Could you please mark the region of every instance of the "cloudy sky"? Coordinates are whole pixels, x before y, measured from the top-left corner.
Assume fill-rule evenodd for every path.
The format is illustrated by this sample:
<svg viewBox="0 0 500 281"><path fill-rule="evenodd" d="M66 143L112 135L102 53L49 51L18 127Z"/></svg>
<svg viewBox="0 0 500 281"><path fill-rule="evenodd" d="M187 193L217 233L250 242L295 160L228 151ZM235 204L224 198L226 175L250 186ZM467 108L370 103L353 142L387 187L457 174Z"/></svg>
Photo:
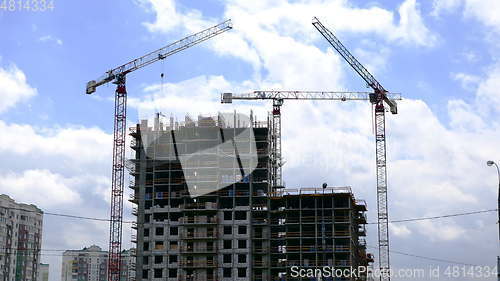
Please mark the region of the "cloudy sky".
<svg viewBox="0 0 500 281"><path fill-rule="evenodd" d="M36 204L45 211L96 217L108 217L109 205L114 90L112 85L100 87L93 96L85 95L85 84L115 66L228 18L233 19L234 29L207 42L177 54L128 76L130 126L148 112L158 111L181 118L187 113L194 115L236 110L248 113L252 108L262 121L270 103L219 104L219 93L226 91L238 92L265 89L366 91L365 84L346 64L311 25L312 16L316 16L329 27L388 90L403 94L398 115L387 115L389 203L391 219L415 218L496 208L497 178L495 169L486 166L486 160L499 160L500 124L497 117L500 112L500 2L496 0L394 0L388 1L306 0L210 0L202 1L146 0L124 1L76 1L54 0L54 10L45 12L0 10L0 154L0 191L22 202ZM319 186L325 181L331 186L351 186L357 198L367 200L370 222L376 219L374 142L370 104L366 102L289 102L283 106L283 146L285 162L284 177L288 188ZM391 260L393 268L426 268L439 265L442 271L451 264L420 258L424 257L493 267L498 251L496 213L487 213L438 220L390 224ZM107 248L108 223L44 216L43 249L76 249L93 244ZM60 251L43 251L42 261L51 264L51 281L60 279ZM368 245L376 246L376 227L368 227ZM131 247L129 227L124 230L124 247ZM130 205L126 201L126 217L131 220Z"/></svg>

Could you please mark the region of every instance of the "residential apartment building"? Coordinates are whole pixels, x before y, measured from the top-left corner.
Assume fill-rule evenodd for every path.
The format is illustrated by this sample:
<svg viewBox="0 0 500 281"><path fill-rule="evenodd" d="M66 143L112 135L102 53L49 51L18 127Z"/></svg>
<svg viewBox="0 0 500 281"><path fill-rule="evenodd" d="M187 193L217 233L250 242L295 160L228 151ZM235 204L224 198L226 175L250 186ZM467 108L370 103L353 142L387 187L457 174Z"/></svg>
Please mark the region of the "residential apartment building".
<svg viewBox="0 0 500 281"><path fill-rule="evenodd" d="M68 250L63 253L61 280L64 281L107 281L107 274L108 252L102 250L98 245L92 245L79 250ZM125 281L132 281L135 277L135 266L134 268L135 258L134 249L122 251L122 275L120 280Z"/></svg>
<svg viewBox="0 0 500 281"><path fill-rule="evenodd" d="M38 276L38 281L48 281L49 279L49 264L46 264L40 263L39 267Z"/></svg>
<svg viewBox="0 0 500 281"><path fill-rule="evenodd" d="M43 212L34 205L30 205L21 203L14 202L16 201L3 193L0 198L0 280L7 281L33 281L37 280L39 263L40 263L40 253L42 237L43 216Z"/></svg>

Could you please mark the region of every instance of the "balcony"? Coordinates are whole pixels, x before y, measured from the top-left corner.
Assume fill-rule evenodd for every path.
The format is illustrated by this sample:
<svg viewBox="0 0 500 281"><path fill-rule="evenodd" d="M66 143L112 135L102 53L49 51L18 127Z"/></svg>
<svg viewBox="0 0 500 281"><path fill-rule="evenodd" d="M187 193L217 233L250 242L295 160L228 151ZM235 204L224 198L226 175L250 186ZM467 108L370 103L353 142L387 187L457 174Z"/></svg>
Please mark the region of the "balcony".
<svg viewBox="0 0 500 281"><path fill-rule="evenodd" d="M134 136L138 136L138 132L137 127L133 126L135 127L130 127L129 130L129 135Z"/></svg>
<svg viewBox="0 0 500 281"><path fill-rule="evenodd" d="M268 222L267 218L252 218L252 224L267 224Z"/></svg>
<svg viewBox="0 0 500 281"><path fill-rule="evenodd" d="M170 193L170 197L173 198L181 198L187 196L189 196L189 193L184 191L173 191L171 192Z"/></svg>
<svg viewBox="0 0 500 281"><path fill-rule="evenodd" d="M364 225L360 225L358 228L358 231L357 232L359 236L366 236L366 230Z"/></svg>
<svg viewBox="0 0 500 281"><path fill-rule="evenodd" d="M348 216L334 216L334 222L337 223L346 223L350 222L350 217Z"/></svg>
<svg viewBox="0 0 500 281"><path fill-rule="evenodd" d="M217 224L217 218L215 217L183 217L180 219L180 223L183 224Z"/></svg>
<svg viewBox="0 0 500 281"><path fill-rule="evenodd" d="M256 239L267 239L269 234L266 230L265 232L258 232L254 233L254 234L253 238Z"/></svg>
<svg viewBox="0 0 500 281"><path fill-rule="evenodd" d="M131 161L127 161L126 164L126 168L128 171L130 175L138 175L139 173L137 172L136 165Z"/></svg>
<svg viewBox="0 0 500 281"><path fill-rule="evenodd" d="M336 252L342 253L345 252L350 252L350 247L347 245L335 245L334 250Z"/></svg>
<svg viewBox="0 0 500 281"><path fill-rule="evenodd" d="M330 265L326 262L316 262L313 260L308 260L310 261L304 260L285 260L287 261L282 261L281 264L283 264L287 266L288 267L296 266L303 267L318 267L326 266Z"/></svg>
<svg viewBox="0 0 500 281"><path fill-rule="evenodd" d="M155 244L153 250L153 251L156 250L160 251L165 250L165 245L164 247L163 242L160 243L162 244Z"/></svg>
<svg viewBox="0 0 500 281"><path fill-rule="evenodd" d="M282 249L281 249L283 253L292 252L317 252L326 251L331 252L333 249L334 248L330 245L325 245L325 247L319 246L318 247L314 246L287 246Z"/></svg>
<svg viewBox="0 0 500 281"><path fill-rule="evenodd" d="M318 237L316 238L328 237L332 237L332 232L330 231L323 232L319 231L318 232L312 231L304 231L300 232L296 231L295 232L289 231L288 232L284 232L272 233L272 238L296 238L300 237L305 238L311 238Z"/></svg>
<svg viewBox="0 0 500 281"><path fill-rule="evenodd" d="M213 268L217 267L217 262L209 260L205 261L201 261L195 260L197 261L189 260L185 260L180 262L180 267L191 268Z"/></svg>
<svg viewBox="0 0 500 281"><path fill-rule="evenodd" d="M367 220L366 215L365 213L359 213L355 218L358 223L361 224L366 224Z"/></svg>
<svg viewBox="0 0 500 281"><path fill-rule="evenodd" d="M334 232L334 236L337 237L341 237L350 236L351 234L349 230L335 230Z"/></svg>
<svg viewBox="0 0 500 281"><path fill-rule="evenodd" d="M182 281L196 281L201 280L195 275L190 275L184 276L184 275L182 276L177 278L177 280ZM220 279L216 279L216 275L207 275L205 280L208 281L213 281L218 280ZM171 279L170 277L169 280Z"/></svg>
<svg viewBox="0 0 500 281"><path fill-rule="evenodd" d="M265 253L270 249L267 247L254 247L253 250L256 253Z"/></svg>
<svg viewBox="0 0 500 281"><path fill-rule="evenodd" d="M255 211L267 211L268 207L267 209L267 204L263 203L259 204L255 204L252 206L252 210Z"/></svg>
<svg viewBox="0 0 500 281"><path fill-rule="evenodd" d="M198 211L202 210L213 211L217 211L217 203L213 202L201 202L199 203L192 203L181 205L181 208L185 209L183 210L186 211Z"/></svg>
<svg viewBox="0 0 500 281"><path fill-rule="evenodd" d="M136 204L138 203L138 199L134 194L130 194L129 197L128 201L132 203Z"/></svg>
<svg viewBox="0 0 500 281"><path fill-rule="evenodd" d="M267 267L267 263L262 260L255 260L253 263L254 267Z"/></svg>
<svg viewBox="0 0 500 281"><path fill-rule="evenodd" d="M349 267L351 265L349 260L338 260L336 261L335 262L335 266L338 267Z"/></svg>
<svg viewBox="0 0 500 281"><path fill-rule="evenodd" d="M130 146L132 149L136 150L140 148L140 144L136 138L132 138Z"/></svg>
<svg viewBox="0 0 500 281"><path fill-rule="evenodd" d="M220 190L219 192L218 190L218 195L221 196L226 196L230 197L235 196L240 196L244 197L245 196L249 196L249 191L243 191L225 190Z"/></svg>
<svg viewBox="0 0 500 281"><path fill-rule="evenodd" d="M213 232L202 233L196 232L185 232L181 233L181 238L186 239L191 239L196 240L194 239L208 240L217 239L216 233L215 231Z"/></svg>
<svg viewBox="0 0 500 281"><path fill-rule="evenodd" d="M366 242L365 238L359 238L358 242L359 246L366 248Z"/></svg>
<svg viewBox="0 0 500 281"><path fill-rule="evenodd" d="M360 211L367 211L367 205L365 200L356 200L355 203L356 204L355 208Z"/></svg>
<svg viewBox="0 0 500 281"><path fill-rule="evenodd" d="M139 187L135 184L135 180L133 179L132 178L129 182L129 188L130 188L134 190L138 188Z"/></svg>
<svg viewBox="0 0 500 281"><path fill-rule="evenodd" d="M201 247L185 246L181 246L180 249L181 253L192 254L198 253L211 254L215 254L216 252L216 248L214 247Z"/></svg>

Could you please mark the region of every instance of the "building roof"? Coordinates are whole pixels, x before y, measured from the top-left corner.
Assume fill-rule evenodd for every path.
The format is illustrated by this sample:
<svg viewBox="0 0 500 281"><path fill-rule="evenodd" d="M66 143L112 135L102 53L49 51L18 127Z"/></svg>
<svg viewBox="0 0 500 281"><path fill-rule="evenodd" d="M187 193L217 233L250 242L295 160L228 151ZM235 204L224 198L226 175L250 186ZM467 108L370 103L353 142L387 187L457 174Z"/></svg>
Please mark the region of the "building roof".
<svg viewBox="0 0 500 281"><path fill-rule="evenodd" d="M0 194L0 206L11 208L15 208L19 210L20 211L35 212L43 215L43 211L36 206L37 205L31 204L19 203L17 202L9 196L5 194ZM8 205L9 206L4 206L4 205Z"/></svg>

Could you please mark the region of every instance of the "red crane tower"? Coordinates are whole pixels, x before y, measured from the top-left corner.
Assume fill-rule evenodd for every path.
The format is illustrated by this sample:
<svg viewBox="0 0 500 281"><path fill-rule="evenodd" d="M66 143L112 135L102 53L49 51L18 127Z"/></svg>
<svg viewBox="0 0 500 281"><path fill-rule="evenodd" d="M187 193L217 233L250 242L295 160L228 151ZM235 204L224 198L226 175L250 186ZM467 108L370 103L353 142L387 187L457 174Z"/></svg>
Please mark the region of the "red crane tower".
<svg viewBox="0 0 500 281"><path fill-rule="evenodd" d="M384 88L364 66L354 57L334 34L329 30L314 16L312 24L334 48L347 62L365 81L374 91L370 96L370 102L374 105L375 111L375 130L376 152L377 201L378 213L378 236L379 256L380 280L390 280L389 245L388 220L387 187L386 147L385 126L385 102L388 106L392 114L397 114L397 106L396 102L388 97L387 92Z"/></svg>
<svg viewBox="0 0 500 281"><path fill-rule="evenodd" d="M112 183L110 222L109 251L108 266L108 281L119 281L121 270L121 255L123 204L123 196L124 184L126 121L126 116L127 94L125 84L127 74L153 63L164 59L169 56L209 39L232 28L232 24L231 20L227 20L219 24L181 39L166 46L108 71L101 77L97 80L92 80L87 83L86 93L91 94L95 92L97 87L107 83L111 82L117 85L115 93L114 129L113 144Z"/></svg>

